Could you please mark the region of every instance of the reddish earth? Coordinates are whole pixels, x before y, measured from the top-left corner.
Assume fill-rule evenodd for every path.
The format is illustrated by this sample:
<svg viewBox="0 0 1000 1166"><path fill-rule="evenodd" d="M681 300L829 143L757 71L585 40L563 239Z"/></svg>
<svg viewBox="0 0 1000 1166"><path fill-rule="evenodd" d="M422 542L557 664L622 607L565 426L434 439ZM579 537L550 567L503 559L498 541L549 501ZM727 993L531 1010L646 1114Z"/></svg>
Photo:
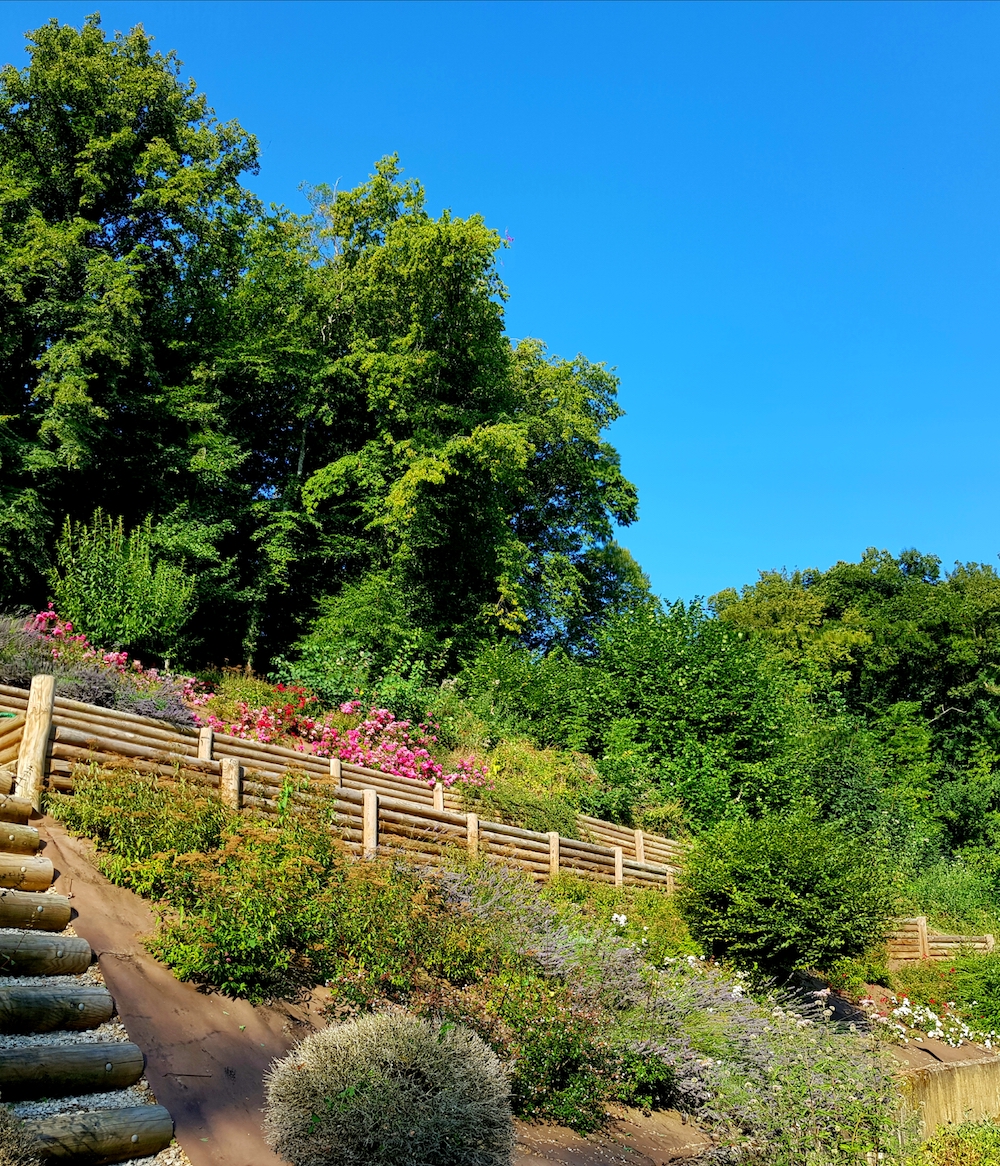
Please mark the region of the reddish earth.
<svg viewBox="0 0 1000 1166"><path fill-rule="evenodd" d="M73 837L51 818L37 821L45 852L56 868L55 890L72 896L75 931L90 942L129 1036L147 1055L147 1078L157 1098L173 1114L176 1137L194 1166L280 1166L281 1160L269 1150L262 1137L263 1075L273 1059L282 1055L313 1027L323 1026L321 989L305 1004L257 1007L182 983L144 951L140 938L154 931L155 919L147 903L132 893L109 883L93 868L91 843ZM516 1166L607 1166L613 1163L654 1166L696 1156L711 1144L706 1135L670 1112L648 1116L622 1109L603 1135L585 1139L562 1127L520 1124Z"/></svg>

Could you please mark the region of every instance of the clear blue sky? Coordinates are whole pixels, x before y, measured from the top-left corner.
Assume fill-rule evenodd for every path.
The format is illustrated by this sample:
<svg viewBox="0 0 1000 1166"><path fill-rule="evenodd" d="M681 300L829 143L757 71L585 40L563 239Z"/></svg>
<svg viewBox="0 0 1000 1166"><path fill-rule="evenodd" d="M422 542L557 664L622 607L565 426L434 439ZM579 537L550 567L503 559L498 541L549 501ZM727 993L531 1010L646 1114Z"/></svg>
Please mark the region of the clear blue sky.
<svg viewBox="0 0 1000 1166"><path fill-rule="evenodd" d="M408 172L425 183L431 208L481 214L516 241L503 256L511 334L541 336L561 356L580 352L618 367L626 416L611 434L640 493L641 521L621 535L665 597L689 597L754 580L759 568L824 566L874 545L996 564L1000 543L998 448L1000 349L1000 4L334 3L130 2L100 5L106 28L143 23L161 49L174 48L222 118L237 118L261 140L263 169L251 184L265 199L301 206L301 182L358 183L382 154L398 151ZM1 59L22 62L22 31L54 16L77 23L98 3L8 2L0 5Z"/></svg>

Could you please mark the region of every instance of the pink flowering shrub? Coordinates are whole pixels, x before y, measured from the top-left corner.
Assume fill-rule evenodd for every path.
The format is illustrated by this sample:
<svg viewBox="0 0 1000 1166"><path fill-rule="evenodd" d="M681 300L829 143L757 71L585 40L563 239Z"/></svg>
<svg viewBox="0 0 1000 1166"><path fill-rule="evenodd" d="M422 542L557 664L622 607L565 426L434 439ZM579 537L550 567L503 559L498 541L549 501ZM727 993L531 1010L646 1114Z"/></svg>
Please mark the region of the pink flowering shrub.
<svg viewBox="0 0 1000 1166"><path fill-rule="evenodd" d="M388 709L371 708L363 715L360 700L343 703L338 710L323 712L314 696L301 686L260 686L262 698L272 693L275 700L258 706L245 700L225 702L192 677L172 676L128 658L127 652L97 650L51 607L29 618L25 629L42 640L60 664L96 668L123 682L137 695L162 695L167 688L186 717L228 735L268 743L279 743L322 757L331 757L427 784L488 786L486 766L472 757L460 759L449 773L431 752L437 742L436 727L397 719ZM214 701L216 709L203 708Z"/></svg>
<svg viewBox="0 0 1000 1166"><path fill-rule="evenodd" d="M236 702L238 717L234 720L225 720L211 712L197 717L199 722L211 726L215 731L244 739L282 743L320 757L335 757L343 761L432 785L439 782L447 787L457 784L479 786L487 784L486 767L472 758L459 760L454 771L447 773L430 751L438 741L433 725L415 725L405 720L399 720L387 709L371 708L362 718L360 701L344 702L336 713L312 715L306 711L313 702L304 689L278 684L275 693L290 696L284 703L253 708L245 701Z"/></svg>

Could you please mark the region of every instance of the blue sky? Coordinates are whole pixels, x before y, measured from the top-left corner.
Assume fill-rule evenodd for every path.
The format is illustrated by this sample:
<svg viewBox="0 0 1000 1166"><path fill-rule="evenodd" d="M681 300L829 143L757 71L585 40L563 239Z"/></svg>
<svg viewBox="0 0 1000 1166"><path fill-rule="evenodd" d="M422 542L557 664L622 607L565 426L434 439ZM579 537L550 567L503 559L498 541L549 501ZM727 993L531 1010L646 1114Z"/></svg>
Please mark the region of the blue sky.
<svg viewBox="0 0 1000 1166"><path fill-rule="evenodd" d="M627 473L640 487L641 521L621 534L663 596L689 597L752 581L760 568L824 566L875 545L895 551L913 545L944 559L996 563L1000 547L998 456L1000 361L1000 6L993 4L348 3L188 2L47 3L9 1L0 6L0 59L22 63L24 31L53 16L78 23L97 6L111 29L142 22L163 51L174 47L222 119L236 118L261 140L262 173L250 183L262 197L299 208L301 182L358 183L381 155L397 150L408 173L425 183L431 208L479 214L516 241L503 257L511 335L540 337L560 356L580 352L618 367L626 416L611 432Z"/></svg>

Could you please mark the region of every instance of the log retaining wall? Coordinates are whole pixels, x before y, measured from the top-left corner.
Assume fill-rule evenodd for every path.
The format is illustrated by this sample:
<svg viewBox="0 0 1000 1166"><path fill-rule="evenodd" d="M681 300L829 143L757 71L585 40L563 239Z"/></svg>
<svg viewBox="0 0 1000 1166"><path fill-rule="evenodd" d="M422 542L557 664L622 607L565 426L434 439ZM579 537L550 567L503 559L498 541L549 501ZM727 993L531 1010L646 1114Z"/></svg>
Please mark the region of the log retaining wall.
<svg viewBox="0 0 1000 1166"><path fill-rule="evenodd" d="M50 677L35 677L30 692L0 684L0 738L0 798L12 791L38 808L44 789L71 794L77 765L123 766L167 780L194 783L235 809L247 809L272 817L284 812L307 812L321 805L328 810L345 845L359 855L398 853L415 862L440 863L453 853L492 859L543 880L567 872L618 886L634 885L671 891L682 848L677 842L582 815L578 819L579 838L572 839L487 821L463 809L460 798L452 791L283 746L214 733L210 728L179 727L145 716L102 708L55 695Z"/></svg>

